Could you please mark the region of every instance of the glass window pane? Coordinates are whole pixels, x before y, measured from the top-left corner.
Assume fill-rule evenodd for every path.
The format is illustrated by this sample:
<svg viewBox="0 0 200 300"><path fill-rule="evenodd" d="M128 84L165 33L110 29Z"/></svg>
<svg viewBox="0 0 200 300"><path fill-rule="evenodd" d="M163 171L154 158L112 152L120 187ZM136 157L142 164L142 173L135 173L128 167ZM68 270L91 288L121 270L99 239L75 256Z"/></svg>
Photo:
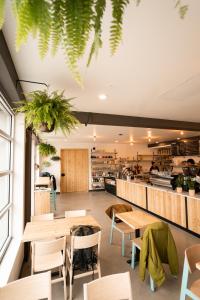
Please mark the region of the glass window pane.
<svg viewBox="0 0 200 300"><path fill-rule="evenodd" d="M0 176L0 192L1 190L0 197L0 212L9 202L9 178L10 176L8 175L4 175L6 176ZM1 232L1 228L0 226L0 230Z"/></svg>
<svg viewBox="0 0 200 300"><path fill-rule="evenodd" d="M1 217L0 222L0 229L1 227L0 234L0 252L3 247L6 241L9 236L9 211L8 211Z"/></svg>
<svg viewBox="0 0 200 300"><path fill-rule="evenodd" d="M0 171L6 171L10 169L10 142L7 140L1 137L0 138Z"/></svg>
<svg viewBox="0 0 200 300"><path fill-rule="evenodd" d="M9 136L11 133L11 116L5 109L0 102L0 129L7 133Z"/></svg>

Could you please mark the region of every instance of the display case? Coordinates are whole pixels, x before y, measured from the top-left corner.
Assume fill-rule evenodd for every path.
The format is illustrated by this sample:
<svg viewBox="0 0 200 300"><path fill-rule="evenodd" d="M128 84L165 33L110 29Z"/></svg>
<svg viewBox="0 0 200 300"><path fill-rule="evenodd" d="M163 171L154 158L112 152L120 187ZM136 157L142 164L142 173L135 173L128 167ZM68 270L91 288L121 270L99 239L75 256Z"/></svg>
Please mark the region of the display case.
<svg viewBox="0 0 200 300"><path fill-rule="evenodd" d="M91 186L92 190L104 190L105 186L104 177L111 175L115 175L117 171L119 166L116 162L116 152L112 152L96 151L95 152L91 152Z"/></svg>
<svg viewBox="0 0 200 300"><path fill-rule="evenodd" d="M105 190L110 193L114 195L116 195L116 178L114 177L105 177L104 180Z"/></svg>

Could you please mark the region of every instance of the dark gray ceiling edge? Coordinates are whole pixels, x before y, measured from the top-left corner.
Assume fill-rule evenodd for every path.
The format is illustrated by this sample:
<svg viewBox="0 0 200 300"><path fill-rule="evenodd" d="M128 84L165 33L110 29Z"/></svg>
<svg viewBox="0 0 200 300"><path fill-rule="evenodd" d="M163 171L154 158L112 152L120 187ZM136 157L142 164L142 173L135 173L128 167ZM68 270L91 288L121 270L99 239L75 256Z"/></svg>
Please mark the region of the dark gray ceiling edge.
<svg viewBox="0 0 200 300"><path fill-rule="evenodd" d="M3 94L11 106L13 106L13 103L18 100L23 98L24 97L22 88L20 84L19 84L17 89L16 87L16 82L19 78L14 64L8 47L2 31L1 29L0 34L0 89Z"/></svg>
<svg viewBox="0 0 200 300"><path fill-rule="evenodd" d="M183 121L179 121L163 119L149 118L144 117L128 116L122 115L106 114L100 113L86 112L74 111L73 113L81 123L86 125L89 124L101 125L120 126L130 127L153 128L162 129L179 130L196 131L200 131L200 123Z"/></svg>

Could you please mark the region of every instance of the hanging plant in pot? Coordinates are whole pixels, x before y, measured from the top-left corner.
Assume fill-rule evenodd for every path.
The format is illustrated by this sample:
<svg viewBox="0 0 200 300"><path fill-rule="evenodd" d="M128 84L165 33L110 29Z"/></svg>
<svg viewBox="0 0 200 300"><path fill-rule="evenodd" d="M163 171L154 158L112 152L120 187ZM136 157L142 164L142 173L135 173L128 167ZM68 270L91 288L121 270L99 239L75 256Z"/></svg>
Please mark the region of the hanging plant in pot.
<svg viewBox="0 0 200 300"><path fill-rule="evenodd" d="M65 135L66 134L69 133L79 122L72 113L72 106L70 102L73 98L67 99L64 95L64 91L60 93L56 91L50 93L46 90L42 91L38 90L30 93L26 96L26 100L16 102L17 107L15 112L20 112L25 114L26 128L30 127L37 133L41 131L44 132L52 132L50 131L61 129Z"/></svg>
<svg viewBox="0 0 200 300"><path fill-rule="evenodd" d="M51 159L53 161L59 161L60 159L60 157L58 156L52 156Z"/></svg>
<svg viewBox="0 0 200 300"><path fill-rule="evenodd" d="M39 152L42 157L45 157L56 154L56 148L53 146L49 144L45 143L40 143L39 146Z"/></svg>

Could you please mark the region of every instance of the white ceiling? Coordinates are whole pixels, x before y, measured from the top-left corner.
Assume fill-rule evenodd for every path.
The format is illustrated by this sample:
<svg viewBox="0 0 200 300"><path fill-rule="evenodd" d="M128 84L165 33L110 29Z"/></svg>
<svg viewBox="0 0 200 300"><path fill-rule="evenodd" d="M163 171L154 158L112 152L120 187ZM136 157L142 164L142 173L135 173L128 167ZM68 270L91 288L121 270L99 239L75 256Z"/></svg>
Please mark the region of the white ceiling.
<svg viewBox="0 0 200 300"><path fill-rule="evenodd" d="M110 56L108 41L108 30L110 22L110 8L108 7L104 21L105 29L103 37L104 45L97 59L93 61L89 69L84 66L86 59L81 62L81 68L84 79L84 89L80 88L71 77L66 65L61 50L54 58L49 54L42 62L39 58L35 39L30 38L27 44L21 48L20 52L16 53L15 48L15 22L11 13L7 10L6 21L3 30L7 42L20 79L39 81L48 83L51 89L66 90L66 96L77 98L73 101L76 110L103 113L108 113L159 118L165 118L174 120L193 121L199 122L200 92L200 1L196 0L185 1L189 6L189 10L185 19L181 20L172 0L142 0L140 6L136 8L133 0L127 10L124 27L123 43L114 57ZM40 86L27 84L22 84L25 92L40 88ZM108 95L108 99L104 101L99 100L97 96L100 92Z"/></svg>
<svg viewBox="0 0 200 300"><path fill-rule="evenodd" d="M80 125L77 129L73 130L70 135L64 136L62 132L58 132L46 133L41 134L41 138L48 141L55 140L60 141L58 140L66 141L69 143L89 143L94 142L94 135L95 137L95 143L110 143L129 144L131 141L135 144L147 144L148 142L149 134L151 137L151 143L164 141L167 140L172 140L178 138L190 137L200 135L200 132L183 132L182 136L180 131L172 130L166 130L143 128L124 127L116 126L90 125Z"/></svg>

